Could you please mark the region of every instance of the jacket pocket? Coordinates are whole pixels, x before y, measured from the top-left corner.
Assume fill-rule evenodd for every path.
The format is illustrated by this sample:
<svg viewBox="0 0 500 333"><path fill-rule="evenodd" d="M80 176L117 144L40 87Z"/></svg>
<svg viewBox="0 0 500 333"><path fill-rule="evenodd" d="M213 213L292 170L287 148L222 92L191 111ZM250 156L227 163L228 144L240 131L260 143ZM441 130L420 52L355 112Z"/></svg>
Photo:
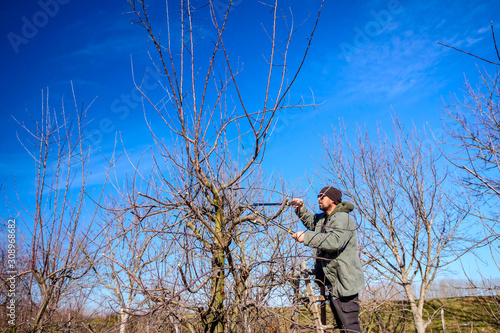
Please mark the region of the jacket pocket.
<svg viewBox="0 0 500 333"><path fill-rule="evenodd" d="M339 265L337 260L333 259L326 266L325 274L327 279L331 282L332 285L336 285L338 282L339 278L338 273Z"/></svg>

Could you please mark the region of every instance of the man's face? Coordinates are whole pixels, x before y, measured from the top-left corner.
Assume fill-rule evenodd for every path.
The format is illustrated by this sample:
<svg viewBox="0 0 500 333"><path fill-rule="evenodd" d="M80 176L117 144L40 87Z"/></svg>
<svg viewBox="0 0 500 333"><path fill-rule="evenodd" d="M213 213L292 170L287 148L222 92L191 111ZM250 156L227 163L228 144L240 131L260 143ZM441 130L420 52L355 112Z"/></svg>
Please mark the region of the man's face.
<svg viewBox="0 0 500 333"><path fill-rule="evenodd" d="M332 200L324 194L320 193L318 196L319 209L325 212L329 210L334 204Z"/></svg>

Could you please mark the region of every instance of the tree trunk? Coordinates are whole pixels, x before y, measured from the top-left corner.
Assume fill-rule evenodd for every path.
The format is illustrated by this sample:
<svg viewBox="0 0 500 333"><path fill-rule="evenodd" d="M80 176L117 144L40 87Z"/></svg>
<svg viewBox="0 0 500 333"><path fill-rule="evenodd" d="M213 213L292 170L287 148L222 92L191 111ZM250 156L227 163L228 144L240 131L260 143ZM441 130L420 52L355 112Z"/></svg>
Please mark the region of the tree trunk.
<svg viewBox="0 0 500 333"><path fill-rule="evenodd" d="M121 321L120 328L120 333L126 333L126 328L129 315L129 314L124 312L122 308L121 310L120 317Z"/></svg>
<svg viewBox="0 0 500 333"><path fill-rule="evenodd" d="M43 299L42 303L38 310L34 321L33 328L33 332L38 332L40 331L40 327L39 327L43 317L47 310L50 302L51 297L55 297L54 292L54 286L55 284L52 279L51 282L48 288L44 285L46 280L42 277L40 277L40 281L43 281L39 283L42 289ZM35 274L39 274L36 271Z"/></svg>
<svg viewBox="0 0 500 333"><path fill-rule="evenodd" d="M208 323L208 332L213 333L224 333L224 327L225 318L224 313L224 302L225 298L224 291L224 282L225 277L224 266L225 261L223 248L219 247L213 251L212 267L212 271L216 274L212 280L213 300L209 310Z"/></svg>
<svg viewBox="0 0 500 333"><path fill-rule="evenodd" d="M225 238L223 227L223 218L221 209L219 207L216 213L215 226L216 238L214 242L216 246L212 251L212 274L214 274L212 281L213 302L210 306L208 318L208 332L213 333L223 333L225 323L224 306L225 294L224 296L225 273L225 261L224 244L220 244L221 240Z"/></svg>
<svg viewBox="0 0 500 333"><path fill-rule="evenodd" d="M410 284L406 284L404 287L410 306L413 318L415 328L417 333L425 333L426 329L426 326L423 320L422 313L416 303L416 300L414 299Z"/></svg>

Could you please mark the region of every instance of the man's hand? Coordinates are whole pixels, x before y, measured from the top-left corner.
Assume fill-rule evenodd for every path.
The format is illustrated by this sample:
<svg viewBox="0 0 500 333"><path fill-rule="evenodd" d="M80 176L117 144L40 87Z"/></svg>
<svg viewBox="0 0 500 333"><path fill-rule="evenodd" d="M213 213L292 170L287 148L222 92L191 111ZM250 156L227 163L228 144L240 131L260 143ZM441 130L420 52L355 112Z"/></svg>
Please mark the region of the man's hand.
<svg viewBox="0 0 500 333"><path fill-rule="evenodd" d="M296 240L297 242L302 243L304 242L304 235L305 231L301 231L294 233L292 236L292 238Z"/></svg>
<svg viewBox="0 0 500 333"><path fill-rule="evenodd" d="M297 198L293 198L293 199L289 201L289 204L294 207L296 208L296 213L298 214L300 210L303 205L303 199Z"/></svg>

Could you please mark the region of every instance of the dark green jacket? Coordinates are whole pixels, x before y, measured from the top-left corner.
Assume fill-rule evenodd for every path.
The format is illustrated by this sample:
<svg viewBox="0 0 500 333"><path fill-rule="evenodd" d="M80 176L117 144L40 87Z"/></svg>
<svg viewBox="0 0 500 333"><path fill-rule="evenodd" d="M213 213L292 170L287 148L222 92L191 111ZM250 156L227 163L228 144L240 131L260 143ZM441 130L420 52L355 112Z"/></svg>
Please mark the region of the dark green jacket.
<svg viewBox="0 0 500 333"><path fill-rule="evenodd" d="M349 214L354 208L353 204L346 202L341 202L327 218L325 213L313 214L304 207L301 208L298 215L305 227L310 230L304 233L304 244L315 249L316 265L316 269L319 276L323 273L332 286L332 294L336 297L344 297L354 295L360 292L364 286L364 277L358 252L356 233L356 227L353 219Z"/></svg>

